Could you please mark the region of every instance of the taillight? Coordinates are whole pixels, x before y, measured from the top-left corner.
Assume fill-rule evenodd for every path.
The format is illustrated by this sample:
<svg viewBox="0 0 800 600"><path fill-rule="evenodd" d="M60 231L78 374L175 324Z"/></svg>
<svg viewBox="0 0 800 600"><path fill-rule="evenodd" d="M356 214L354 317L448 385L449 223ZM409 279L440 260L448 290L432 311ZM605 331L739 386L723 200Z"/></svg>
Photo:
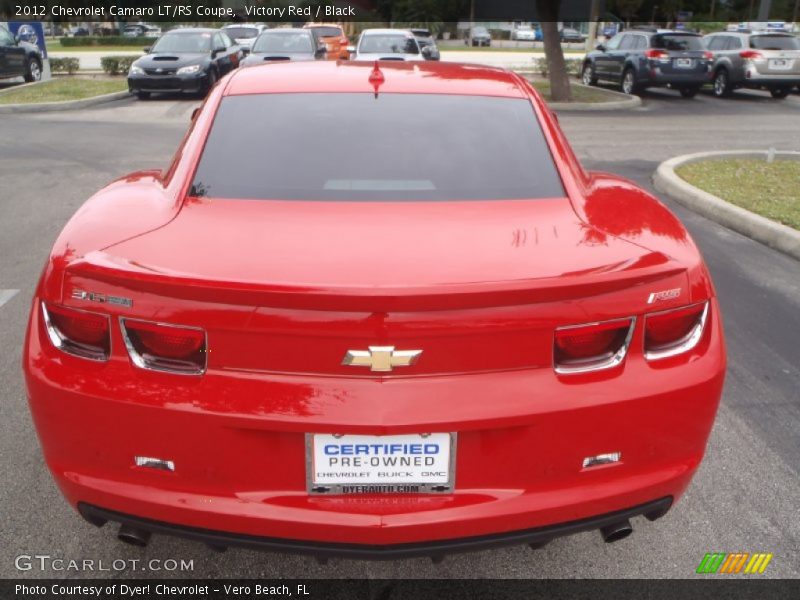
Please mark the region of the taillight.
<svg viewBox="0 0 800 600"><path fill-rule="evenodd" d="M121 327L127 350L134 365L144 369L194 375L204 373L206 368L206 335L204 330L197 328L129 319L121 319Z"/></svg>
<svg viewBox="0 0 800 600"><path fill-rule="evenodd" d="M708 302L701 303L661 312L648 314L645 318L645 337L644 348L645 356L649 361L674 356L688 351L697 346L702 336L708 311Z"/></svg>
<svg viewBox="0 0 800 600"><path fill-rule="evenodd" d="M45 327L48 336L54 346L67 353L87 359L103 361L107 360L110 354L110 333L109 316L102 314L55 305L48 305L43 302L41 306Z"/></svg>
<svg viewBox="0 0 800 600"><path fill-rule="evenodd" d="M753 50L745 50L740 52L740 57L749 60L761 59L763 56L761 53Z"/></svg>
<svg viewBox="0 0 800 600"><path fill-rule="evenodd" d="M645 53L645 57L652 59L668 59L668 54L666 51L658 49L648 49Z"/></svg>
<svg viewBox="0 0 800 600"><path fill-rule="evenodd" d="M705 51L704 54L704 58L707 60L713 60L713 56L714 57L713 53L709 51Z"/></svg>
<svg viewBox="0 0 800 600"><path fill-rule="evenodd" d="M611 368L621 364L625 357L635 325L635 318L631 317L602 322L563 327L556 329L554 339L554 366L557 373L566 374L594 371Z"/></svg>

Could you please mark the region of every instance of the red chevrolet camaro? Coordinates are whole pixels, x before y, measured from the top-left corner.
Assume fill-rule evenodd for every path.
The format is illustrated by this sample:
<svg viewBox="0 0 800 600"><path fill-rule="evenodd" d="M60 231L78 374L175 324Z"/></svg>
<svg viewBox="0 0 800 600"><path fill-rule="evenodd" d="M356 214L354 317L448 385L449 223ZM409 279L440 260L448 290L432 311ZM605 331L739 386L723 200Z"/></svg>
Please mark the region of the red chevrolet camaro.
<svg viewBox="0 0 800 600"><path fill-rule="evenodd" d="M583 171L547 105L523 78L504 70L451 63L315 63L267 65L235 72L220 81L199 111L167 170L135 172L99 191L71 219L54 245L33 300L23 361L31 409L49 468L68 501L92 524L119 523L122 540L145 545L152 532L189 537L219 548L235 545L327 556L390 558L448 553L516 542L539 546L556 536L596 529L610 542L629 535L631 517L659 518L682 495L701 461L721 395L726 362L719 307L708 271L694 243L678 219L649 193L614 175ZM348 143L330 153L331 139Z"/></svg>

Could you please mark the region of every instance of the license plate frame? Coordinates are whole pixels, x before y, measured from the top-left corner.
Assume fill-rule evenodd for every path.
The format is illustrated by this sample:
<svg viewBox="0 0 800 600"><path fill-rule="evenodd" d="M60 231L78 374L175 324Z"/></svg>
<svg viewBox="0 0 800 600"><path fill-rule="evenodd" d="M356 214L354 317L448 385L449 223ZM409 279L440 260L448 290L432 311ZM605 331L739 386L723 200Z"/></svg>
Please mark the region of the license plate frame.
<svg viewBox="0 0 800 600"><path fill-rule="evenodd" d="M371 435L345 434L305 433L306 486L308 495L319 496L376 494L381 495L418 494L452 494L455 488L455 474L457 447L457 432L437 432L426 434ZM362 444L367 441L373 444L414 444L435 443L447 449L446 459L439 459L431 469L441 469L442 463L446 464L446 474L429 480L419 477L400 481L389 478L361 477L360 480L342 480L335 482L329 481L330 477L317 477L315 442L335 439L338 444Z"/></svg>
<svg viewBox="0 0 800 600"><path fill-rule="evenodd" d="M694 59L690 58L675 58L675 67L679 69L690 69L694 67Z"/></svg>

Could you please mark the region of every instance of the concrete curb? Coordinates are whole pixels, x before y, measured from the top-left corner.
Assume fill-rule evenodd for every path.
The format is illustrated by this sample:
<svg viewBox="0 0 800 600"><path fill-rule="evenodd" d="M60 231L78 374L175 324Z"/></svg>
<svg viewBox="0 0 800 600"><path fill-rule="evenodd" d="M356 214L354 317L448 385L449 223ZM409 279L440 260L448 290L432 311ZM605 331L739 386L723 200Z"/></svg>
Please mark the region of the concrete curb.
<svg viewBox="0 0 800 600"><path fill-rule="evenodd" d="M121 91L108 94L70 101L41 103L19 104L0 105L0 114L19 113L35 113L59 111L80 109L125 98L131 94L127 91Z"/></svg>
<svg viewBox="0 0 800 600"><path fill-rule="evenodd" d="M638 107L642 105L642 99L638 96L630 95L600 87L591 86L591 89L595 89L607 94L612 97L620 98L617 100L612 100L605 102L572 102L568 103L552 102L546 102L551 109L561 112L586 112L603 111L626 110ZM535 72L520 70L515 70L518 74L527 78ZM570 85L580 87L587 87L581 83L577 83L573 81Z"/></svg>
<svg viewBox="0 0 800 600"><path fill-rule="evenodd" d="M693 186L674 173L676 168L684 164L704 160L730 157L747 158L767 158L768 151L744 150L737 151L707 152L679 156L661 163L653 175L653 182L656 189L692 210L729 228L799 260L800 260L800 232L794 229L727 202L720 198ZM774 154L776 158L800 160L800 152L776 151Z"/></svg>

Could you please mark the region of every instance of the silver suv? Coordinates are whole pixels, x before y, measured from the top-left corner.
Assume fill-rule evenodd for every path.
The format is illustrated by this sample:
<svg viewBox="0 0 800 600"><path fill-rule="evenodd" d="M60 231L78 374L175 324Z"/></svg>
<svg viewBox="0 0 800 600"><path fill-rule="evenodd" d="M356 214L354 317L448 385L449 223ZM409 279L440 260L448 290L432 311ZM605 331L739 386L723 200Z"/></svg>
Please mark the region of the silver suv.
<svg viewBox="0 0 800 600"><path fill-rule="evenodd" d="M721 32L707 35L703 38L707 48L713 55L712 71L714 94L718 97L728 96L733 90L740 87L769 90L773 98L785 98L795 85L800 85L800 40L790 34L759 32L745 33Z"/></svg>

